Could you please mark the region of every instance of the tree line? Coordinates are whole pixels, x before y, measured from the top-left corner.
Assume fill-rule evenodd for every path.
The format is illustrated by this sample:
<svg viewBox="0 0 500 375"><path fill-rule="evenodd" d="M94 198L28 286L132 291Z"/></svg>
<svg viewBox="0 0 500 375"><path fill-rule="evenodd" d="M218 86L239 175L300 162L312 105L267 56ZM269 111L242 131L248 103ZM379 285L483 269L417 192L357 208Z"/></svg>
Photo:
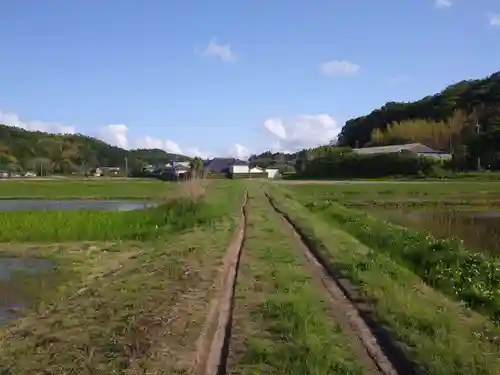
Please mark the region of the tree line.
<svg viewBox="0 0 500 375"><path fill-rule="evenodd" d="M187 161L191 159L187 156L168 153L163 150L155 149L148 150L144 149L128 150L110 145L100 140L81 134L53 134L36 131L30 131L0 124L0 169L15 172L32 171L38 174L67 173L85 173L98 167L118 167L123 170L127 167L129 171L140 170L148 164L156 165L162 163L168 163L175 159L179 161Z"/></svg>

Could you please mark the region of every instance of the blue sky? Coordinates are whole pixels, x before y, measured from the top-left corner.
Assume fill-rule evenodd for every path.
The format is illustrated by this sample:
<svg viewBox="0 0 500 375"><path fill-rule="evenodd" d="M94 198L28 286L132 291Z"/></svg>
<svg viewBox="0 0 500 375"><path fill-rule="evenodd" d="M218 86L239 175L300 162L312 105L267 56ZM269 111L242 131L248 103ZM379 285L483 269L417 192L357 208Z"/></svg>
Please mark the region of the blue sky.
<svg viewBox="0 0 500 375"><path fill-rule="evenodd" d="M17 0L1 2L0 45L0 122L31 129L86 133L124 147L156 147L202 156L227 155L241 156L270 149L291 151L326 143L334 138L347 119L366 114L388 101L410 101L439 91L449 84L463 79L484 77L500 69L500 30L500 2L496 0L385 0L381 1L353 0L237 0L105 0L68 1L64 0Z"/></svg>

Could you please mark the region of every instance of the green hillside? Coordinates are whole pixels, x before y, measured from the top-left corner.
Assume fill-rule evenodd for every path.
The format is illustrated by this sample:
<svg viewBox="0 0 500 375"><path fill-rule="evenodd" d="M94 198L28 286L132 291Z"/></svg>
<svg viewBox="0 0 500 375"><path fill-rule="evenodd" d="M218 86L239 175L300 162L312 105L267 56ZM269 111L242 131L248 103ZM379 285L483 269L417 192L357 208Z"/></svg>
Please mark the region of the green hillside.
<svg viewBox="0 0 500 375"><path fill-rule="evenodd" d="M431 146L457 154L461 153L465 158L472 159L479 157L487 164L500 164L500 71L483 79L471 80L466 80L449 86L440 93L426 97L414 102L390 102L366 115L352 119L346 122L339 136L338 143L341 146L357 147L414 142L421 142Z"/></svg>
<svg viewBox="0 0 500 375"><path fill-rule="evenodd" d="M147 149L127 150L113 146L97 139L80 134L53 134L35 131L29 131L10 126L0 125L0 169L6 169L12 171L42 170L48 173L83 173L95 167L124 167L127 159L129 171L141 168L145 164L157 164L169 162L176 156L178 161L189 160L187 156L171 154L159 149L145 150Z"/></svg>

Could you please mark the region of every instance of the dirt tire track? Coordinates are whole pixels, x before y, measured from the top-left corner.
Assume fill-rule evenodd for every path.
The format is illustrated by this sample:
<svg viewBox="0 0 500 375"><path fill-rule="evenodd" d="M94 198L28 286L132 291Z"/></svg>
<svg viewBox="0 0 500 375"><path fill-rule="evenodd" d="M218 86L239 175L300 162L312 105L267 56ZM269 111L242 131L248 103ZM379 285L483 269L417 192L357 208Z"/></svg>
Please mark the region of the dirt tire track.
<svg viewBox="0 0 500 375"><path fill-rule="evenodd" d="M353 350L363 365L367 374L400 375L415 375L421 373L417 369L415 364L410 361L394 343L388 343L387 337L380 337L381 329L374 329L374 321L366 317L366 307L364 301L358 296L353 295L354 288L345 278L341 280L339 274L327 260L315 250L301 230L295 226L291 219L275 205L273 201L266 193L266 197L273 208L280 216L284 224L297 240L297 246L303 254L311 270L311 274L320 281L328 295L334 317L341 326L344 332L350 336Z"/></svg>
<svg viewBox="0 0 500 375"><path fill-rule="evenodd" d="M222 375L226 373L226 366L230 342L234 301L234 296L240 260L246 231L248 192L246 192L243 204L241 208L241 214L238 226L231 240L223 260L216 283L216 289L215 294L210 303L209 309L204 327L196 344L196 355L192 370L192 373L198 375Z"/></svg>

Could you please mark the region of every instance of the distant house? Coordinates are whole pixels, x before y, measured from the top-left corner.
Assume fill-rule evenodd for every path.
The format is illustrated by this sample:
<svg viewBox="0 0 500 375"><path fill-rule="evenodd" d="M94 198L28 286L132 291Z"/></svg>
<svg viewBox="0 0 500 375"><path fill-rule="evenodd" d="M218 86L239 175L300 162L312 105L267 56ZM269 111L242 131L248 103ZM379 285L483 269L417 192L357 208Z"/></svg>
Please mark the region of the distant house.
<svg viewBox="0 0 500 375"><path fill-rule="evenodd" d="M268 168L264 171L266 171L268 175L268 178L274 179L275 178L279 178L280 176L280 174L279 169L275 168Z"/></svg>
<svg viewBox="0 0 500 375"><path fill-rule="evenodd" d="M251 173L265 173L266 171L266 170L257 166L256 166L249 168L248 172Z"/></svg>
<svg viewBox="0 0 500 375"><path fill-rule="evenodd" d="M411 153L420 156L429 157L438 159L443 160L447 160L451 159L451 154L444 152L435 150L431 148L420 143L413 143L409 144L397 145L393 145L374 147L370 147L353 149L353 152L362 155L380 154L395 153Z"/></svg>
<svg viewBox="0 0 500 375"><path fill-rule="evenodd" d="M249 163L245 161L237 160L236 160L231 164L230 168L230 172L232 175L239 174L246 174L250 173L251 169ZM258 172L252 172L255 173L260 173Z"/></svg>
<svg viewBox="0 0 500 375"><path fill-rule="evenodd" d="M119 175L121 170L120 167L102 167L101 169L104 175L111 176L117 176Z"/></svg>
<svg viewBox="0 0 500 375"><path fill-rule="evenodd" d="M96 169L91 172L94 177L109 176L117 176L119 175L121 170L120 167L97 167Z"/></svg>
<svg viewBox="0 0 500 375"><path fill-rule="evenodd" d="M171 167L174 173L178 178L181 177L185 177L185 175L189 172L190 168L189 163L176 163L174 164L176 165Z"/></svg>
<svg viewBox="0 0 500 375"><path fill-rule="evenodd" d="M231 158L213 158L204 162L204 173L207 174L213 173L220 174L232 174L235 170L237 174L238 173L242 173L241 171L247 171L243 173L248 173L248 162L242 160Z"/></svg>
<svg viewBox="0 0 500 375"><path fill-rule="evenodd" d="M184 163L174 163L174 165L169 163L162 167L157 169L153 173L162 177L160 179L169 180L174 180L185 179L189 173L190 167Z"/></svg>

